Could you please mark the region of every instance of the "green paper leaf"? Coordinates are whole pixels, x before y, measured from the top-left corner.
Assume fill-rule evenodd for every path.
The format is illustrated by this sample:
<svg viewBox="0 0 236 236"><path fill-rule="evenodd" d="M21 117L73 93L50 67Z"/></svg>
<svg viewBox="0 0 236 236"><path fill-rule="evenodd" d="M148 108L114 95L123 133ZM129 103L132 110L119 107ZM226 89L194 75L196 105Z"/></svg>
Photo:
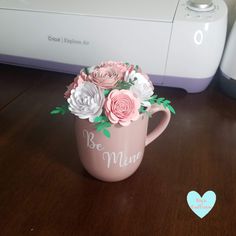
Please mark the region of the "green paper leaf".
<svg viewBox="0 0 236 236"><path fill-rule="evenodd" d="M99 116L95 118L94 121L96 123L98 123L102 121L103 120L102 116Z"/></svg>
<svg viewBox="0 0 236 236"><path fill-rule="evenodd" d="M145 113L146 112L146 108L142 106L141 106L139 110L140 113Z"/></svg>
<svg viewBox="0 0 236 236"><path fill-rule="evenodd" d="M56 110L52 110L50 113L51 115L60 114L60 110L54 109Z"/></svg>
<svg viewBox="0 0 236 236"><path fill-rule="evenodd" d="M95 125L97 130L97 131L101 131L102 129L107 128L111 126L110 122L103 122L99 123Z"/></svg>
<svg viewBox="0 0 236 236"><path fill-rule="evenodd" d="M121 89L129 90L130 88L133 84L132 80L131 82L129 81L130 82L125 81L121 80L123 81L118 81L116 88L116 89L123 90Z"/></svg>
<svg viewBox="0 0 236 236"><path fill-rule="evenodd" d="M158 103L156 104L160 105L164 105L162 106L166 109L169 109L171 113L172 112L173 114L177 114L176 113L173 107L170 105L171 101L169 100L165 100L165 98L164 97L158 98L157 99L157 95L152 96L149 100L149 102L152 104Z"/></svg>
<svg viewBox="0 0 236 236"><path fill-rule="evenodd" d="M98 123L100 124L96 124L96 131L99 132L104 129L104 127L102 123Z"/></svg>
<svg viewBox="0 0 236 236"><path fill-rule="evenodd" d="M171 111L169 112L172 112L174 114L176 114L175 109L170 105L169 104L167 108Z"/></svg>
<svg viewBox="0 0 236 236"><path fill-rule="evenodd" d="M61 107L57 107L49 113L52 115L60 114L63 115L67 112L69 111L68 106L63 106Z"/></svg>
<svg viewBox="0 0 236 236"><path fill-rule="evenodd" d="M109 128L107 127L111 127L111 123L109 122L104 122L104 127Z"/></svg>
<svg viewBox="0 0 236 236"><path fill-rule="evenodd" d="M89 75L89 71L88 67L85 67L84 70L85 74L88 75Z"/></svg>
<svg viewBox="0 0 236 236"><path fill-rule="evenodd" d="M155 102L156 103L158 102L154 99L152 100L150 98L149 102L151 103L152 106Z"/></svg>
<svg viewBox="0 0 236 236"><path fill-rule="evenodd" d="M157 104L161 105L160 104L166 99L162 97L160 98L159 98L156 100Z"/></svg>
<svg viewBox="0 0 236 236"><path fill-rule="evenodd" d="M104 91L104 96L107 96L110 92L110 90L106 89Z"/></svg>
<svg viewBox="0 0 236 236"><path fill-rule="evenodd" d="M111 136L109 131L106 129L105 130L104 128L103 133L107 138L111 138L109 137Z"/></svg>
<svg viewBox="0 0 236 236"><path fill-rule="evenodd" d="M104 121L108 121L107 117L105 116L101 116L103 115L96 117L94 120L95 123L98 123Z"/></svg>
<svg viewBox="0 0 236 236"><path fill-rule="evenodd" d="M166 100L162 103L167 105L170 104L170 101L168 100Z"/></svg>
<svg viewBox="0 0 236 236"><path fill-rule="evenodd" d="M156 95L154 95L149 98L151 99L155 99L159 96Z"/></svg>
<svg viewBox="0 0 236 236"><path fill-rule="evenodd" d="M169 100L164 100L166 101L162 101L164 102L162 103L165 109L166 108L167 108L170 102Z"/></svg>

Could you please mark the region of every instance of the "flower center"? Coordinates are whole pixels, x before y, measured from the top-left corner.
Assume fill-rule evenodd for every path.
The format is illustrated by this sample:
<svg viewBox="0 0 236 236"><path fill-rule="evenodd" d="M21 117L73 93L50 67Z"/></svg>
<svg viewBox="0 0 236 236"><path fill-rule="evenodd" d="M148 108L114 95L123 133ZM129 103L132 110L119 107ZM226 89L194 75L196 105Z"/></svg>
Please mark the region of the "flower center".
<svg viewBox="0 0 236 236"><path fill-rule="evenodd" d="M120 97L116 99L114 99L113 104L113 109L115 113L118 118L121 118L129 116L132 111L131 106L132 108L132 100L127 96L123 96L121 97Z"/></svg>

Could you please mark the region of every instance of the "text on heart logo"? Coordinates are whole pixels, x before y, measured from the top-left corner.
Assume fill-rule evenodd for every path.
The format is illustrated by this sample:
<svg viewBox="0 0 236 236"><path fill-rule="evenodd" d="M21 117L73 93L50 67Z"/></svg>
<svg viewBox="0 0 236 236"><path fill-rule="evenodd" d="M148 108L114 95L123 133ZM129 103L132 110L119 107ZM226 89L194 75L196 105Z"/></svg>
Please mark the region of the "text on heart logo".
<svg viewBox="0 0 236 236"><path fill-rule="evenodd" d="M211 211L215 204L216 200L216 195L213 191L209 191L205 192L203 196L201 197L198 192L194 191L190 191L187 196L187 202L190 208L198 217L202 218L208 214Z"/></svg>

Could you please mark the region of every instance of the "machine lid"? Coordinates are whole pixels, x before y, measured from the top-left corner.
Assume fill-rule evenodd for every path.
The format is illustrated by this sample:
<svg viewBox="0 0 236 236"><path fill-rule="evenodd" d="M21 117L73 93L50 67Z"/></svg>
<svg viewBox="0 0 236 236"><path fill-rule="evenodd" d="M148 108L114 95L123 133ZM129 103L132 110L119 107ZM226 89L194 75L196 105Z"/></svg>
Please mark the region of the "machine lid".
<svg viewBox="0 0 236 236"><path fill-rule="evenodd" d="M90 16L107 17L128 19L132 19L153 21L172 22L174 18L175 12L178 5L179 0L101 0L97 1L91 0L60 0L62 1L54 0L0 0L0 9L5 9L25 11L46 12L50 12L62 14L74 14Z"/></svg>

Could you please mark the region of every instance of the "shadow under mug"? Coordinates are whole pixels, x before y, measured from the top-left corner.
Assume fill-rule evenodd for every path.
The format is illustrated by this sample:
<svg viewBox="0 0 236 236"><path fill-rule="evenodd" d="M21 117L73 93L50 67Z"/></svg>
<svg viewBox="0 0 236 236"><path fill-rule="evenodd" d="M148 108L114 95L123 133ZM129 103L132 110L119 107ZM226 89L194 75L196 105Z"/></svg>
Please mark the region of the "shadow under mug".
<svg viewBox="0 0 236 236"><path fill-rule="evenodd" d="M84 120L77 118L75 120L75 131L79 156L83 166L91 175L100 180L110 182L120 181L129 177L137 170L142 160L145 147L157 138L166 128L170 120L171 115L169 110L160 105L155 105L150 106L149 111L152 114L160 112L164 113L160 121L154 129L147 135L148 124L149 118L147 114L143 113L138 120L133 122L128 126L125 127L118 124L113 125L108 128L112 137L108 138L101 132L96 131L94 123L90 123L88 120Z"/></svg>

